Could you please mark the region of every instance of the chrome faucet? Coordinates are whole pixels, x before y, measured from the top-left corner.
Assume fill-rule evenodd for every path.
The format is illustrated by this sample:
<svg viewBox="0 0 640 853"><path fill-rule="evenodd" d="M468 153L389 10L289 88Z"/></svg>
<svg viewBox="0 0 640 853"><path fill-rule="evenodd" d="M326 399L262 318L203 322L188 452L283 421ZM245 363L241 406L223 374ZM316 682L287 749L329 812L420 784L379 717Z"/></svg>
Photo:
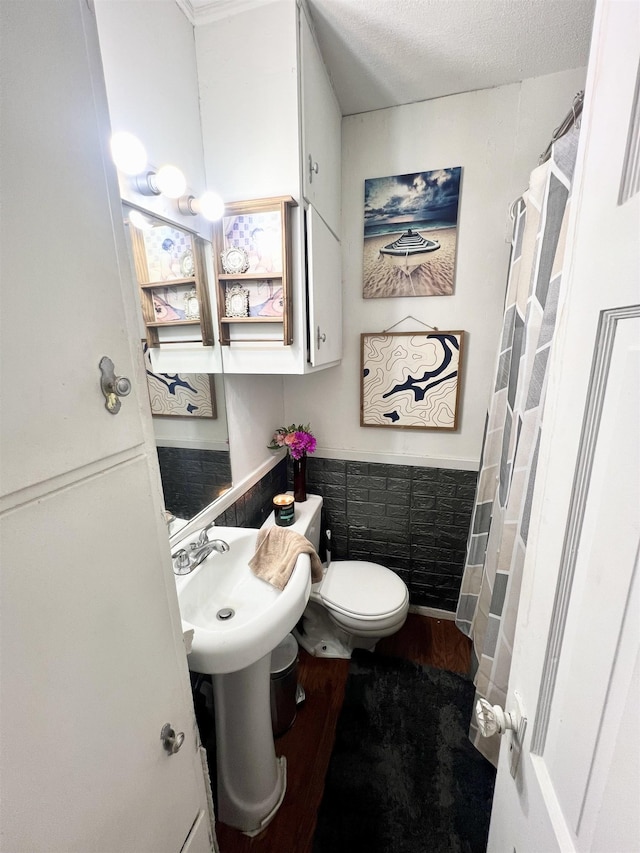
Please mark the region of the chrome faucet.
<svg viewBox="0 0 640 853"><path fill-rule="evenodd" d="M184 575L190 573L206 559L212 552L221 553L229 551L230 547L228 543L221 539L208 540L208 531L216 525L213 521L200 531L197 541L190 543L188 550L183 548L171 555L174 562L174 573L178 575Z"/></svg>
<svg viewBox="0 0 640 853"><path fill-rule="evenodd" d="M198 546L202 546L208 543L208 531L213 527L215 527L215 519L208 524L200 531L197 543Z"/></svg>

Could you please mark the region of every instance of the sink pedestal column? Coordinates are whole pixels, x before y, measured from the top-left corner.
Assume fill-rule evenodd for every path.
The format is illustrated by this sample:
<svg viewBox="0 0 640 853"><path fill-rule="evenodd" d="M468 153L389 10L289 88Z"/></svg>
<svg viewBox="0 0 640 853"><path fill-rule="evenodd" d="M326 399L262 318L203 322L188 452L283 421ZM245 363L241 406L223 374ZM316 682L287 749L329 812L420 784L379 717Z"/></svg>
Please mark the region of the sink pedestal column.
<svg viewBox="0 0 640 853"><path fill-rule="evenodd" d="M285 759L276 759L272 729L270 703L270 665L271 657L270 653L249 667L232 673L213 675L217 753L218 819L231 826L250 833L261 831L272 818L283 799L286 787Z"/></svg>

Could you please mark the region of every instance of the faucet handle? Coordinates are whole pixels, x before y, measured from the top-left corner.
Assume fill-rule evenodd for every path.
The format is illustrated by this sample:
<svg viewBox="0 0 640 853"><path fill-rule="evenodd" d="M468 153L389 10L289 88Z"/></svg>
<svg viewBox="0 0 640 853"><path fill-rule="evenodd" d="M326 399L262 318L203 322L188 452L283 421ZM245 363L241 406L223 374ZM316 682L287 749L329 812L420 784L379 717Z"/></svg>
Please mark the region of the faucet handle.
<svg viewBox="0 0 640 853"><path fill-rule="evenodd" d="M208 536L208 532L211 528L215 526L215 519L206 525L200 532L197 542L197 545L200 546L205 545L209 541Z"/></svg>
<svg viewBox="0 0 640 853"><path fill-rule="evenodd" d="M172 555L174 559L174 574L179 575L188 574L190 570L190 565L191 561L188 553L185 549L181 549Z"/></svg>

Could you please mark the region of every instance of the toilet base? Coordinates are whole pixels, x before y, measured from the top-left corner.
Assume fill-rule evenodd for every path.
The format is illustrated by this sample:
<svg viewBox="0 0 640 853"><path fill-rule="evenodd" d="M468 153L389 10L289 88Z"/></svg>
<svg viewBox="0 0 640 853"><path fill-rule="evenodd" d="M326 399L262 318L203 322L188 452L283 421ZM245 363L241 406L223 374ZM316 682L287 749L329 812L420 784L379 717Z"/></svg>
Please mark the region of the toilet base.
<svg viewBox="0 0 640 853"><path fill-rule="evenodd" d="M310 601L305 610L301 621L302 631L297 627L292 631L301 647L310 654L316 657L350 659L354 649L364 649L373 652L379 637L359 637L348 633L335 624L330 618L325 608L314 602Z"/></svg>

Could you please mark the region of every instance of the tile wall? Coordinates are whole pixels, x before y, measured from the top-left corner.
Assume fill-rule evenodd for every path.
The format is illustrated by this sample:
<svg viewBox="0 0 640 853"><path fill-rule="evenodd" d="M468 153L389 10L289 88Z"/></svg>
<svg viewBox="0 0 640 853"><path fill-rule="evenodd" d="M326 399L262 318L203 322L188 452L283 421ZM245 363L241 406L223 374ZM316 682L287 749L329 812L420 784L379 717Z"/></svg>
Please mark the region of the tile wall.
<svg viewBox="0 0 640 853"><path fill-rule="evenodd" d="M157 447L158 456L166 509L178 517L190 519L207 506L231 486L230 455L228 451L189 449L174 447Z"/></svg>
<svg viewBox="0 0 640 853"><path fill-rule="evenodd" d="M331 528L334 559L354 559L378 562L394 570L409 586L411 603L451 611L456 609L464 562L466 543L473 506L477 473L441 468L429 468L323 459L311 456L307 459L307 491L324 497L325 527ZM269 514L273 495L293 487L292 469L283 461L219 518L218 524L259 527Z"/></svg>

